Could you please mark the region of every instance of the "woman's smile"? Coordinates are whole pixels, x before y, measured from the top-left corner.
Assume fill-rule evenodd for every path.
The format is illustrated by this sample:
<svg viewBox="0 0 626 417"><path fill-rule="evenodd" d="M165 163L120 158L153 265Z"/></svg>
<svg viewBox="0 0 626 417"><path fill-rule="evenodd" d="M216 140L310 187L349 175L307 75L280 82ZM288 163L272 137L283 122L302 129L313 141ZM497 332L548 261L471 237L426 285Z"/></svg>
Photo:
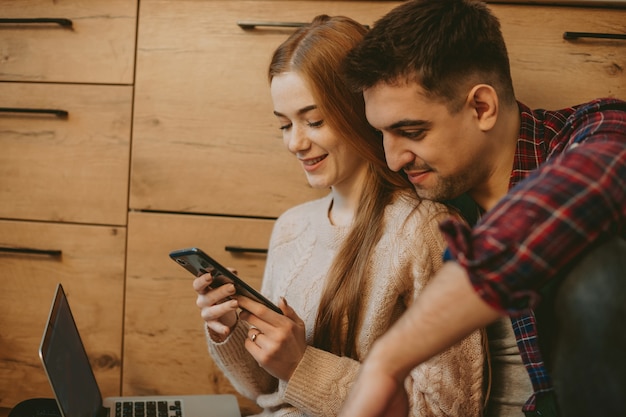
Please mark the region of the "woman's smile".
<svg viewBox="0 0 626 417"><path fill-rule="evenodd" d="M302 159L300 160L302 164L304 169L308 172L315 171L318 167L320 162L322 162L328 156L327 154L319 157L313 158Z"/></svg>

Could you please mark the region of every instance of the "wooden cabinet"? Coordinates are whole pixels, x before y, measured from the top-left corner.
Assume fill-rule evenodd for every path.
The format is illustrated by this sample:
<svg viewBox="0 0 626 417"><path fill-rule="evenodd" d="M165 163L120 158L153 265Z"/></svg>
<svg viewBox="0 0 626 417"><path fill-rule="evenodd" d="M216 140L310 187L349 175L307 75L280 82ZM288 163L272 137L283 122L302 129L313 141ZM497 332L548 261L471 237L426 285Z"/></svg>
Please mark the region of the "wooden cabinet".
<svg viewBox="0 0 626 417"><path fill-rule="evenodd" d="M100 83L109 84L133 84L134 66L137 0L67 0L63 1L23 0L21 1L3 1L0 10L0 57L0 80L39 82Z"/></svg>
<svg viewBox="0 0 626 417"><path fill-rule="evenodd" d="M308 22L317 14L346 14L368 25L394 6L392 2L295 1L193 1L149 0L141 2L138 41L136 90L130 205L131 209L271 217L275 217L289 207L323 193L310 190L304 175L293 156L284 147L272 107L267 78L267 69L272 51L295 29L265 27L249 30L242 29L236 22L249 20L269 22Z"/></svg>
<svg viewBox="0 0 626 417"><path fill-rule="evenodd" d="M90 359L98 383L104 395L112 395L120 392L124 264L126 232L124 227L4 220L0 220L0 248L21 248L38 249L39 253L32 251L7 252L0 250L0 387L0 407L11 407L23 400L35 397L52 397L52 392L38 356L38 350L57 283L61 282L65 287L73 313Z"/></svg>
<svg viewBox="0 0 626 417"><path fill-rule="evenodd" d="M194 277L169 258L168 253L175 249L198 246L217 259L220 263L234 267L247 282L259 290L263 273L265 255L251 252L230 252L225 250L226 245L241 248L267 248L273 220L158 213L143 213L131 212L129 218L129 233L127 259L125 328L124 343L123 392L127 395L154 394L181 394L234 393L234 390L212 361L208 353L204 333L204 322L195 303L196 296L191 284ZM252 410L254 405L240 397L240 405L245 409Z"/></svg>
<svg viewBox="0 0 626 417"><path fill-rule="evenodd" d="M121 225L126 224L132 99L132 86L30 83L0 82L0 107L16 108L15 112L6 111L0 114L1 129L0 136L0 218ZM41 110L33 113L19 113L27 110Z"/></svg>
<svg viewBox="0 0 626 417"><path fill-rule="evenodd" d="M38 356L38 349L57 283L64 285L94 371L103 395L120 395L121 389L124 285L130 149L137 0L70 0L59 2L29 0L17 2L3 1L0 10L0 270L0 407L8 408L27 398L53 396Z"/></svg>
<svg viewBox="0 0 626 417"><path fill-rule="evenodd" d="M584 102L600 97L613 97L626 99L626 40L585 37L569 40L564 38L564 32L576 32L625 35L626 31L626 9L548 6L511 4L490 4L489 6L499 18L507 45L516 95L519 100L533 108L557 109Z"/></svg>

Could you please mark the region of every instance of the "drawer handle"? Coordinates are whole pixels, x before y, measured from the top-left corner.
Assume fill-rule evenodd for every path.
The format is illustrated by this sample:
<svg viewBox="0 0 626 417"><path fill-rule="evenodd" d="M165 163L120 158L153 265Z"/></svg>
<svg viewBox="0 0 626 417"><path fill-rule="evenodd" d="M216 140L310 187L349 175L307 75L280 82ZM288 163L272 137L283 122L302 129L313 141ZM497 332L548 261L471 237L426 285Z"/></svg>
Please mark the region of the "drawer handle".
<svg viewBox="0 0 626 417"><path fill-rule="evenodd" d="M226 245L224 249L228 252L235 253L267 253L268 251L267 249L257 248L250 248L234 246L230 246Z"/></svg>
<svg viewBox="0 0 626 417"><path fill-rule="evenodd" d="M0 107L0 112L5 113L14 113L37 114L50 114L60 118L66 119L68 116L68 112L64 110L52 109L43 109L21 108L8 108Z"/></svg>
<svg viewBox="0 0 626 417"><path fill-rule="evenodd" d="M249 30L253 29L257 27L272 27L293 28L297 28L305 26L310 23L296 22L273 22L251 21L238 21L236 24L245 30ZM369 29L369 25L363 25L364 27Z"/></svg>
<svg viewBox="0 0 626 417"><path fill-rule="evenodd" d="M586 38L607 39L622 40L626 40L626 34L616 34L602 33L580 32L564 32L563 38L567 40L573 40L581 38Z"/></svg>
<svg viewBox="0 0 626 417"><path fill-rule="evenodd" d="M278 27L295 28L304 26L309 23L293 22L272 22L250 21L238 21L237 25L246 30L255 28L260 26L265 27Z"/></svg>
<svg viewBox="0 0 626 417"><path fill-rule="evenodd" d="M73 22L69 19L63 18L0 18L0 24L12 24L10 25L19 24L57 24L60 26L70 28L73 26Z"/></svg>
<svg viewBox="0 0 626 417"><path fill-rule="evenodd" d="M63 251L59 250L47 250L28 248L20 248L4 247L0 247L0 252L9 253L13 253L34 255L38 255L54 257L61 257Z"/></svg>

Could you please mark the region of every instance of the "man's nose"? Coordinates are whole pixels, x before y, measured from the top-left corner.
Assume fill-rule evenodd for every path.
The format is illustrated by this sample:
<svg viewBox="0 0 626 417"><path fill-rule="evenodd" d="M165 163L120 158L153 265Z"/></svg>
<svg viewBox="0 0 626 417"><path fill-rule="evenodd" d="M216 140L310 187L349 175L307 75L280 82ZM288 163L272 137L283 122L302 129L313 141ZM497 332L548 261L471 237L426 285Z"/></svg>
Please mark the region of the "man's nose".
<svg viewBox="0 0 626 417"><path fill-rule="evenodd" d="M390 135L383 134L383 146L388 167L395 172L400 170L413 161L415 157L408 149L402 145L402 141L395 138Z"/></svg>

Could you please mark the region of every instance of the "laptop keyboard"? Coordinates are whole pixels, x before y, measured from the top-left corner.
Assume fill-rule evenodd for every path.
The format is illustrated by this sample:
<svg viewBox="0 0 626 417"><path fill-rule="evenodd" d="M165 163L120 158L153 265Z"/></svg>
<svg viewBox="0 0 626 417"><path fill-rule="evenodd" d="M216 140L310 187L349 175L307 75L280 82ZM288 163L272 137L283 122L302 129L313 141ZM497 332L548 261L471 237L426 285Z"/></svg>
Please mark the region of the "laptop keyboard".
<svg viewBox="0 0 626 417"><path fill-rule="evenodd" d="M115 402L115 417L182 417L182 410L181 401L177 400L173 400L169 401L133 401Z"/></svg>

